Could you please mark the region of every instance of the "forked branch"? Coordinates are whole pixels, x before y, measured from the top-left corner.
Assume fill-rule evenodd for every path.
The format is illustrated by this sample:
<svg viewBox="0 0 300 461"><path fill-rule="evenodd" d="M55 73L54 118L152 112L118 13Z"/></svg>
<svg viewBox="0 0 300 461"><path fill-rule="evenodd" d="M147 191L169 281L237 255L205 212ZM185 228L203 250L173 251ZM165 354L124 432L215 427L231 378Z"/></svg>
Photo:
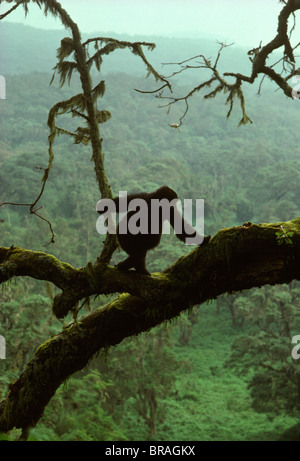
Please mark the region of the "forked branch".
<svg viewBox="0 0 300 461"><path fill-rule="evenodd" d="M188 100L196 93L215 85L213 90L204 95L204 99L212 98L216 97L219 93L229 94L225 103L230 105L227 114L227 119L231 114L235 100L238 99L240 103L242 115L238 125L242 125L253 122L246 112L245 104L245 100L242 88L243 83L253 84L256 79L259 75L266 77L275 82L285 95L291 98L295 97L293 88L289 84L289 80L296 75L300 75L300 68L296 68L296 58L294 52L296 48L300 45L300 41L296 46L292 47L290 40L295 27L295 12L300 9L300 0L289 0L285 1L281 0L284 5L278 17L278 23L277 34L274 39L264 46L260 45L247 52L252 63L252 69L250 75L232 72L226 72L221 75L217 68L221 53L228 45L221 43L214 63L202 54L193 57L177 63L168 63L168 65L176 65L181 67L165 78L167 80L185 71L192 69L206 69L210 71L212 75L208 80L202 82L191 90L185 95L181 97L177 97L165 95L165 86L158 89L146 93L153 93L157 98L164 99L168 102L160 107L167 107L168 112L173 104L180 102L184 102L185 108L182 115L179 119L179 123L169 124L174 128L179 128L189 109ZM283 47L283 55L281 59L272 64L267 65L266 63L271 53L281 47ZM293 18L293 24L289 33L288 31L288 21L291 15ZM277 72L274 68L280 61L282 64L282 72ZM226 77L234 78L234 82L227 80Z"/></svg>
<svg viewBox="0 0 300 461"><path fill-rule="evenodd" d="M180 259L162 274L155 274L151 277L132 273L127 274L108 267L94 267L79 269L52 260L46 263L48 256L40 254L27 256L33 260L31 265L27 260L27 271L32 277L45 257L45 274L54 283L75 288L77 284L82 289L81 296L87 294L92 288L100 293L115 292L126 287L127 291L110 303L71 325L39 347L19 378L11 384L9 394L0 404L0 431L6 432L14 427L26 429L35 425L41 416L45 407L61 383L76 371L82 369L97 351L106 351L110 346L118 344L126 337L138 334L179 315L185 310L214 298L223 293L243 290L266 284L287 283L294 279L300 280L300 217L291 222L261 225L246 223L242 226L222 230L188 255ZM13 249L0 249L0 273L8 275L26 275L26 259L19 248L20 258L13 257ZM291 235L291 243L285 242L285 234L283 228ZM34 258L38 258L39 264L33 264ZM42 272L34 274L39 278Z"/></svg>

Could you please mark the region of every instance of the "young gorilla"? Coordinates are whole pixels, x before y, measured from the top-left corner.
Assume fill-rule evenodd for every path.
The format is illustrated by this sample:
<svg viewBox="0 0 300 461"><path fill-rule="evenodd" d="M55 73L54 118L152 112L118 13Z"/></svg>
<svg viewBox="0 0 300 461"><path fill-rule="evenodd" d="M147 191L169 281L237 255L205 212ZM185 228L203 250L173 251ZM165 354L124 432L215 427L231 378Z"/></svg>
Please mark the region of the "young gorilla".
<svg viewBox="0 0 300 461"><path fill-rule="evenodd" d="M124 211L124 204L127 204L126 215L119 223L117 230L118 240L121 248L130 256L116 266L120 270L128 270L134 267L138 273L150 275L150 273L146 268L146 257L147 251L156 247L159 243L161 238L164 220L169 220L172 227L176 230L180 229L180 233L176 232L177 238L184 242L186 238L194 238L198 236L201 240L194 228L184 221L175 204L178 199L176 192L167 186L164 186L151 193L141 193L131 194L127 196L127 202L125 202L126 198L116 196L113 200L115 204L117 213ZM139 212L135 209L130 209L130 202L136 199L141 199L145 201L147 206L146 216L147 218L144 223L139 222L144 232L132 233L130 227L130 219ZM166 199L168 204L172 203L169 207L169 213L166 217L161 206L155 209L159 211L156 215L151 213L154 206L152 200L161 200ZM155 223L153 223L153 215L157 218ZM156 229L153 230L152 224L156 224ZM98 211L99 215L104 212ZM140 208L138 204L135 204L136 206ZM138 218L136 222L141 221Z"/></svg>

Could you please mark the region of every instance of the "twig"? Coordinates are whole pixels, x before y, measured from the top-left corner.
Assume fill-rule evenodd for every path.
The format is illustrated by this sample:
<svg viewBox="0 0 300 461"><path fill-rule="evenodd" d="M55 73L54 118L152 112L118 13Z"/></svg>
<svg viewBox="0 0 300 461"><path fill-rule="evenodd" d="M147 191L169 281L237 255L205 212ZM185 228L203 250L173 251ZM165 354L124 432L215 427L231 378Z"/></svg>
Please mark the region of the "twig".
<svg viewBox="0 0 300 461"><path fill-rule="evenodd" d="M39 218L47 223L49 227L51 233L51 237L49 242L46 244L48 245L51 243L55 243L55 236L51 222L38 213L36 212L43 207L35 208L35 207L38 202L40 199L44 191L47 179L48 179L49 168L43 168L39 167L39 169L43 169L44 171L44 175L42 181L42 186L40 191L36 199L31 203L24 203L8 202L4 202L0 203L0 207L4 205L23 206L29 207L29 213L35 215Z"/></svg>
<svg viewBox="0 0 300 461"><path fill-rule="evenodd" d="M0 20L4 19L4 18L17 8L19 6L24 2L22 1L20 1L17 3L5 13L1 14L0 16Z"/></svg>
<svg viewBox="0 0 300 461"><path fill-rule="evenodd" d="M155 90L150 91L142 90L141 90L134 88L135 91L140 93L147 94L151 94L156 93L160 91L166 87L169 86L167 83L165 84L159 88Z"/></svg>
<svg viewBox="0 0 300 461"><path fill-rule="evenodd" d="M255 81L259 74L264 74L259 86L258 94L260 94L262 85L266 75L277 84L278 88L281 88L285 95L292 98L292 89L287 82L292 76L300 74L300 69L296 69L294 51L300 44L292 47L290 41L291 36L295 28L295 11L300 9L300 2L291 0L285 1L281 0L284 5L278 17L278 21L277 34L274 39L264 46L260 43L258 47L248 52L252 65L251 75L245 75L240 73L230 72L226 72L221 76L217 68L221 54L224 48L233 44L227 45L221 42L218 42L220 46L214 64L202 54L197 55L177 63L163 63L163 66L170 65L177 65L182 67L164 79L169 79L189 69L208 69L213 73L213 77L197 86L185 96L180 98L164 96L163 91L165 86L153 91L147 91L147 93L160 93L155 96L164 99L169 99L169 103L159 107L168 107L168 113L172 104L181 101L185 101L185 110L182 116L179 120L179 124L173 123L172 126L180 126L184 117L188 110L187 99L192 96L195 92L209 86L214 82L220 83L209 93L204 96L205 99L214 97L221 92L229 92L229 96L225 102L230 104L230 108L227 114L227 119L231 114L235 98L239 98L243 116L238 125L252 123L245 110L245 99L241 88L243 82L251 84ZM266 61L272 52L283 46L284 48L284 56L271 65L267 66ZM281 73L277 73L274 68L281 60L283 63L283 69ZM288 34L288 20L290 15L293 15L294 22L292 27ZM198 58L202 58L202 62L198 62L197 66L187 64ZM224 79L227 77L233 77L236 82L230 83ZM285 77L281 74L290 73Z"/></svg>

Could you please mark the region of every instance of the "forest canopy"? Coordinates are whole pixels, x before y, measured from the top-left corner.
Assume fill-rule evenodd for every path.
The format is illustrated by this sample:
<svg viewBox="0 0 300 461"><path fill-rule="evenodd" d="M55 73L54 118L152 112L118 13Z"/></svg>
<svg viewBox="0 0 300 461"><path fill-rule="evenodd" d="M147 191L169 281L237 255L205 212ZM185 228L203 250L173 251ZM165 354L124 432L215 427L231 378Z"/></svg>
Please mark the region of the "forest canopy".
<svg viewBox="0 0 300 461"><path fill-rule="evenodd" d="M1 124L1 214L0 281L3 287L0 319L6 337L16 338L15 317L32 328L18 345L17 364L1 379L8 390L0 403L0 430L6 433L17 427L25 439L42 416L45 408L63 383L76 372L87 369L89 363L100 352L108 355L107 364L86 372L82 377L103 404L97 409L103 437L125 440L124 427L116 425L119 401L123 401L144 420L151 438L156 436L157 422L165 420L157 409L159 399L168 398L167 388L176 382L175 370L188 365L172 352L173 336L160 329L158 333L151 329L181 316L179 343L188 346L197 321L197 307L212 302L219 316L220 302L226 307L234 328L247 328L240 339L238 335L227 370L236 367L239 372L251 367L253 371L249 385L254 408L258 411L275 413L274 402L279 402L278 408L290 418L299 418L299 364L291 356L291 340L299 331L299 275L300 227L298 190L300 167L297 149L297 131L289 129L297 117L298 92L291 82L300 74L297 65L297 45L290 45L300 1L294 0L283 2L273 40L248 51L250 69L239 72L218 68L229 46L219 42L214 59L202 54L177 62L177 69L167 77L151 63L152 42L97 36L83 39L76 23L57 0L0 2L9 9L0 16L2 21L16 8L23 7L29 16L31 3L37 3L45 14L58 17L69 36L61 38L53 74L34 73L28 78L16 75L7 75L12 97L3 108ZM174 235L164 236L162 243L149 258L151 276L117 269L114 265L119 258L117 236L108 233L103 240L95 231L95 205L100 198L112 199L119 190L149 193L167 182L181 197L205 198L205 238L202 244L191 249L175 241ZM111 349L118 344L125 360L129 360L121 341L148 331L150 350L143 344L152 375L147 377L144 357L131 345L142 372L136 376L123 368ZM147 83L138 75L102 74L102 66L108 55L124 51L143 64L148 79ZM187 77L184 88L178 85L175 77L189 71L191 67L205 71L205 78L193 87ZM258 81L260 94L268 94L262 105L250 99L251 85ZM134 402L130 389L125 388L126 400L118 388L122 374L137 392ZM172 120L166 121L166 114L154 107L153 101L170 110ZM20 278L25 281L14 290L11 281ZM282 53L280 59L271 60L272 53L279 49ZM279 89L275 97L265 78ZM275 106L277 110L275 123L269 123ZM109 378L114 380L113 390L109 389ZM187 138L182 139L182 129L186 129ZM255 339L258 330L261 343ZM283 99L277 100L279 90Z"/></svg>

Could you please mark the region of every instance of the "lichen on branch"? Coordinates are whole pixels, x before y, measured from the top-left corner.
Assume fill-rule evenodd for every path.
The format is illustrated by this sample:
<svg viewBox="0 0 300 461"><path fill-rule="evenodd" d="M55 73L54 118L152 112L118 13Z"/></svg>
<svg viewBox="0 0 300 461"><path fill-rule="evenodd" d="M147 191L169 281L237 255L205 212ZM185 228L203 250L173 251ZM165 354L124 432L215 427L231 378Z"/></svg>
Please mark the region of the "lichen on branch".
<svg viewBox="0 0 300 461"><path fill-rule="evenodd" d="M189 104L188 102L195 93L203 92L214 85L213 89L204 95L204 99L214 98L221 93L228 94L227 98L225 102L230 107L227 113L227 118L231 116L233 105L237 99L240 103L242 116L239 122L239 126L253 122L246 111L245 100L242 87L245 83L252 84L260 75L262 78L259 88L260 93L263 80L267 77L274 82L283 92L288 98L293 98L293 89L288 82L294 75L300 75L300 68L296 66L296 61L294 52L300 45L299 41L293 48L290 40L295 27L291 27L290 34L288 31L288 21L291 16L295 17L295 12L300 9L300 4L299 0L289 0L285 1L281 0L284 5L279 15L278 20L277 34L270 42L263 46L262 43L247 52L252 65L251 74L247 75L241 73L231 72L224 72L222 76L218 69L218 65L222 51L229 46L225 43L216 41L220 45L215 62L201 54L177 63L164 63L164 65L178 65L180 69L175 71L164 79L168 81L174 76L186 71L193 69L199 70L204 69L209 70L211 74L209 79L202 81L183 96L177 96L165 94L166 86L150 91L146 91L143 93L153 93L157 98L167 101L160 107L167 107L168 113L173 105L179 103L184 103L185 107L184 111L179 119L179 123L172 123L170 126L174 128L179 128L182 124L185 117L189 109ZM273 64L266 60L271 58L272 52L283 47L283 56ZM282 63L282 68L279 72L274 69L280 63Z"/></svg>
<svg viewBox="0 0 300 461"><path fill-rule="evenodd" d="M163 272L149 276L132 273L122 273L116 269L103 265L80 269L75 269L68 265L60 262L50 255L18 249L0 248L0 274L4 274L3 280L16 275L29 275L41 278L41 271L34 272L34 260L44 263L43 270L46 278L61 285L61 281L70 287L78 276L82 287L86 280L86 293L82 292L83 297L93 286L94 290L115 292L128 289L127 293L122 293L114 300L64 329L61 333L48 340L39 347L19 378L11 384L9 394L0 404L0 430L6 432L14 427L25 428L34 426L41 416L45 407L61 383L76 371L82 369L96 353L119 343L126 337L139 334L165 321L176 317L185 310L214 298L223 293L242 290L267 284L287 283L294 279L300 280L300 217L288 222L258 225L249 223L236 227L221 230L212 238L208 238L188 255L181 258ZM292 240L290 245L278 245L278 234L283 227ZM77 288L74 283L74 294Z"/></svg>

